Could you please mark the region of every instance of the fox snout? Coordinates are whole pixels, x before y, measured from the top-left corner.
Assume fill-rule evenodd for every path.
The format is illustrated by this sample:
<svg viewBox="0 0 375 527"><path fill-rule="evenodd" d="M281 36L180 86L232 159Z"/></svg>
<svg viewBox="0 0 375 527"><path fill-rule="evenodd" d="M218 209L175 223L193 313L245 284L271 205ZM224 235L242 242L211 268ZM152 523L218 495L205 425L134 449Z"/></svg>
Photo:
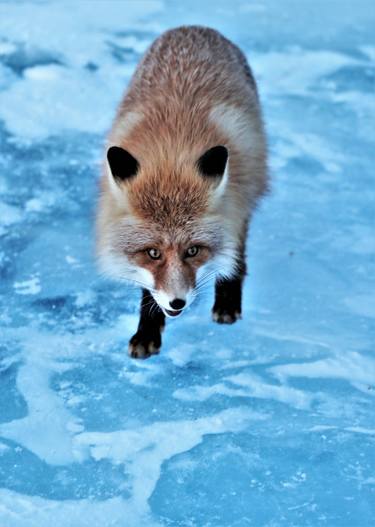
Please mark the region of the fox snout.
<svg viewBox="0 0 375 527"><path fill-rule="evenodd" d="M188 305L192 302L193 298L192 291L189 290L173 294L168 294L167 292L158 290L160 291L154 291L152 294L155 300L164 313L168 317L175 317L179 316Z"/></svg>
<svg viewBox="0 0 375 527"><path fill-rule="evenodd" d="M165 310L168 316L173 316L171 317L179 316L186 305L186 301L182 299L178 298L174 299L174 300L169 302L170 305L172 309Z"/></svg>

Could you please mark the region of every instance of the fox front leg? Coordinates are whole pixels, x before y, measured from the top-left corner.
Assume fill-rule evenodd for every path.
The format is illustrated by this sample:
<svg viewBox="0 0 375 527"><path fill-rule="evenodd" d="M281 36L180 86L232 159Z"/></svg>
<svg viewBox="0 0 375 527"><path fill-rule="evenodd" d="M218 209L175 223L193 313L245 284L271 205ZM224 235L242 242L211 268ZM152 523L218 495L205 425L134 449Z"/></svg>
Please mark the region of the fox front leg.
<svg viewBox="0 0 375 527"><path fill-rule="evenodd" d="M137 331L130 340L129 345L129 355L133 358L145 359L150 357L152 355L158 354L161 346L161 333L164 328L165 322L165 316L157 304L148 290L143 289L140 311L140 318Z"/></svg>
<svg viewBox="0 0 375 527"><path fill-rule="evenodd" d="M235 278L230 280L224 279L217 280L215 287L215 302L212 311L212 317L214 321L220 324L231 324L241 318L241 307L242 285L242 279Z"/></svg>
<svg viewBox="0 0 375 527"><path fill-rule="evenodd" d="M235 275L229 279L225 279L221 278L216 280L215 287L215 300L212 312L212 317L214 321L220 324L232 324L241 318L242 285L246 272L246 267L245 258L242 251L241 258Z"/></svg>

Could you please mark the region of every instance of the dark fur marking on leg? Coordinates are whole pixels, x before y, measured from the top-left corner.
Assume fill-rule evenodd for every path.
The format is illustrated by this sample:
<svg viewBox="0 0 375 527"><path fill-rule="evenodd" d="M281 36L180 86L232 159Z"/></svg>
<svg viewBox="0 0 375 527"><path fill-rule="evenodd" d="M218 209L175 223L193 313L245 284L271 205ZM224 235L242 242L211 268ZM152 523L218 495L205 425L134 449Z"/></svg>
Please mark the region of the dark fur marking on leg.
<svg viewBox="0 0 375 527"><path fill-rule="evenodd" d="M214 321L220 324L231 324L241 318L241 307L242 285L242 277L229 280L217 280L215 288L215 301L212 312L212 316Z"/></svg>
<svg viewBox="0 0 375 527"><path fill-rule="evenodd" d="M246 265L243 251L240 252L241 256L236 275L230 279L217 279L215 286L215 302L212 311L212 317L214 321L220 324L232 324L241 318L242 285L244 277L246 273Z"/></svg>
<svg viewBox="0 0 375 527"><path fill-rule="evenodd" d="M165 316L157 304L148 290L142 289L142 295L139 324L137 331L129 341L129 355L133 358L137 358L144 359L159 353L159 350L161 346L161 332L164 328L165 322Z"/></svg>

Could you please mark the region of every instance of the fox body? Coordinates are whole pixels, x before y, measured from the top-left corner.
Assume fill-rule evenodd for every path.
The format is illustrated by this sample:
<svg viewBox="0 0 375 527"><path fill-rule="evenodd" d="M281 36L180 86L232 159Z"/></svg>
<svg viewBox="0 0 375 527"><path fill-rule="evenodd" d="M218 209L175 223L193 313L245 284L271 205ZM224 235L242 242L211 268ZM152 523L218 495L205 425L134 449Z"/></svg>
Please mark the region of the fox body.
<svg viewBox="0 0 375 527"><path fill-rule="evenodd" d="M213 319L220 323L233 323L241 315L241 290L245 269L245 244L249 220L259 198L267 190L266 145L257 90L251 71L243 54L236 46L215 30L194 25L167 31L154 42L139 64L121 103L108 138L97 217L97 249L99 261L103 271L117 279L133 281L143 287L139 327L129 344L130 356L144 358L158 352L161 344L161 333L166 317L177 316L191 303L200 287L212 276L216 277L215 303L213 309Z"/></svg>

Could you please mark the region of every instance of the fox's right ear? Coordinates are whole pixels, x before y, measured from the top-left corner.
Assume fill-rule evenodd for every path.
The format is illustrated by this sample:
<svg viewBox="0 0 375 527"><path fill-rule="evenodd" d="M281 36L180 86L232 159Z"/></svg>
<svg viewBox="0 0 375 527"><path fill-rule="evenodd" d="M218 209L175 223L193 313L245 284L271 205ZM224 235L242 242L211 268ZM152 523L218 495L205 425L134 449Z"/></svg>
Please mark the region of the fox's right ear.
<svg viewBox="0 0 375 527"><path fill-rule="evenodd" d="M218 204L223 194L228 182L228 159L229 155L226 146L219 145L211 148L204 153L198 160L197 165L200 173L205 179L214 183L211 196L211 204L214 208Z"/></svg>
<svg viewBox="0 0 375 527"><path fill-rule="evenodd" d="M220 180L224 175L227 164L228 158L228 151L225 147L220 145L209 149L200 157L197 163L200 172L202 176L213 180Z"/></svg>
<svg viewBox="0 0 375 527"><path fill-rule="evenodd" d="M139 167L139 163L129 152L124 149L120 147L113 146L108 149L107 154L107 158L111 173L116 183L121 183L128 180L137 174Z"/></svg>

